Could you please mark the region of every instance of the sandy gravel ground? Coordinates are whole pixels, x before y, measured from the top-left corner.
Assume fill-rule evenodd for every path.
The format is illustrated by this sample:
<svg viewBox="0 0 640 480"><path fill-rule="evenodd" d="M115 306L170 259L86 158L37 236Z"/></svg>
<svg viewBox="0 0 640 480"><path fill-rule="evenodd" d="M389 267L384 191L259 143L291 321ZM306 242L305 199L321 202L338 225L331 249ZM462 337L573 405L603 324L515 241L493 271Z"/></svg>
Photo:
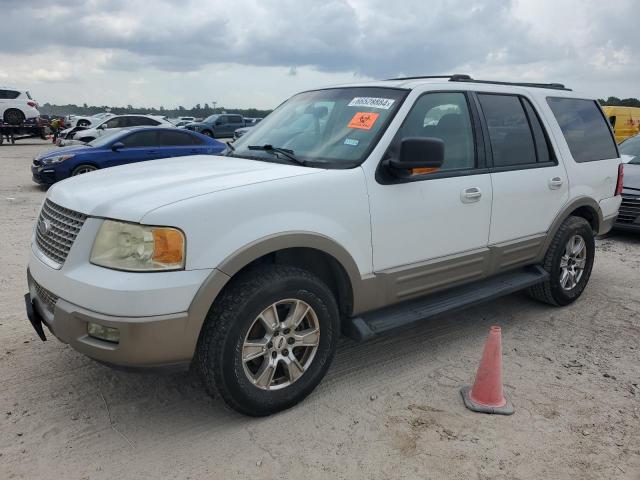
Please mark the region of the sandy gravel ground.
<svg viewBox="0 0 640 480"><path fill-rule="evenodd" d="M29 165L34 154L50 146L40 140L0 146L0 271L0 479L227 478L336 478L509 479L640 479L640 236L616 234L598 242L597 260L591 282L581 299L569 308L557 309L534 302L521 293L473 310L424 323L416 328L364 344L342 341L336 360L324 382L305 402L284 413L265 419L248 419L226 409L220 400L207 398L194 375L142 375L114 371L80 355L54 339L40 343L25 317L22 295L26 290L25 271L32 225L45 192L30 182ZM505 389L517 411L510 417L475 414L464 409L457 389L472 381L489 325L503 326Z"/></svg>

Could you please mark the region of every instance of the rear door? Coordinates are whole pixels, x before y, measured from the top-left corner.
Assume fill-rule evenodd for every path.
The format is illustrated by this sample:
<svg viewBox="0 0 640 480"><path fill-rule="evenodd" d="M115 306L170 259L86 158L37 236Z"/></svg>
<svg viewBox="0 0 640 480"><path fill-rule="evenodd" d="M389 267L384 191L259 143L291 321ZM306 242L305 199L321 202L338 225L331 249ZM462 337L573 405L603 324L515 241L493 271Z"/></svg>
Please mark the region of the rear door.
<svg viewBox="0 0 640 480"><path fill-rule="evenodd" d="M514 241L529 242L530 249L523 243L523 250L513 257L525 262L527 255L536 256L538 244L568 199L569 185L565 168L559 161L549 137L531 100L523 95L490 93L477 93L476 97L483 119L483 130L488 141L493 197L489 246Z"/></svg>
<svg viewBox="0 0 640 480"><path fill-rule="evenodd" d="M202 153L202 149L194 142L195 138L194 136L176 129L168 129L165 131L158 131L158 145L161 152L161 157L164 158L191 155Z"/></svg>

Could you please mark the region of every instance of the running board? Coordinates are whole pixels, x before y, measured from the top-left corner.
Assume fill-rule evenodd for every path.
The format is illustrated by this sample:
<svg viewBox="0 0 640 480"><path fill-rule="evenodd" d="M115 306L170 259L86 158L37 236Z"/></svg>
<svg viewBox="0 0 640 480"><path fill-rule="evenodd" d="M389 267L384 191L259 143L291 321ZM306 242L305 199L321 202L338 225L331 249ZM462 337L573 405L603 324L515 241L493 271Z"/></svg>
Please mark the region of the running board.
<svg viewBox="0 0 640 480"><path fill-rule="evenodd" d="M347 319L343 323L343 333L356 341L362 341L370 339L379 334L439 315L459 310L504 296L513 293L542 282L548 279L549 275L541 266L537 265L521 270L502 274L486 279L433 294L423 298L407 301Z"/></svg>

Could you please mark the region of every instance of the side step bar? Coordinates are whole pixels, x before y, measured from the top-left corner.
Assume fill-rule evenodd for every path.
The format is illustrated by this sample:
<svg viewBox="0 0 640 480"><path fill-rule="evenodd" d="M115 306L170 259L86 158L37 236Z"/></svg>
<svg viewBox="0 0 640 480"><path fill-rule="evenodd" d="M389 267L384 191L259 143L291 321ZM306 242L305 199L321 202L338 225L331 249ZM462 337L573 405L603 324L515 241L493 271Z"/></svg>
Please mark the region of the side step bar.
<svg viewBox="0 0 640 480"><path fill-rule="evenodd" d="M356 341L362 341L370 339L379 334L439 315L459 310L504 296L513 293L542 282L548 279L549 275L541 266L537 265L521 270L502 274L466 285L435 293L423 298L407 301L347 319L343 323L343 333Z"/></svg>

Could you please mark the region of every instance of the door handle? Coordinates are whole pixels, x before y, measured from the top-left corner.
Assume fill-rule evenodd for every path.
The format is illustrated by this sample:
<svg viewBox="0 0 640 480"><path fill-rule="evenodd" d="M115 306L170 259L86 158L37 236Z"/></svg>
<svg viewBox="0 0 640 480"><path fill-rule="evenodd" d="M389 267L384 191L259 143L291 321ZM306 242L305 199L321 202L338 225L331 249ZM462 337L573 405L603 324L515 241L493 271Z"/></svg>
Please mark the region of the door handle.
<svg viewBox="0 0 640 480"><path fill-rule="evenodd" d="M480 188L476 187L470 187L465 189L461 193L461 201L464 203L469 203L478 202L482 195Z"/></svg>
<svg viewBox="0 0 640 480"><path fill-rule="evenodd" d="M563 179L560 177L554 177L549 180L549 187L551 190L560 189L563 184Z"/></svg>

